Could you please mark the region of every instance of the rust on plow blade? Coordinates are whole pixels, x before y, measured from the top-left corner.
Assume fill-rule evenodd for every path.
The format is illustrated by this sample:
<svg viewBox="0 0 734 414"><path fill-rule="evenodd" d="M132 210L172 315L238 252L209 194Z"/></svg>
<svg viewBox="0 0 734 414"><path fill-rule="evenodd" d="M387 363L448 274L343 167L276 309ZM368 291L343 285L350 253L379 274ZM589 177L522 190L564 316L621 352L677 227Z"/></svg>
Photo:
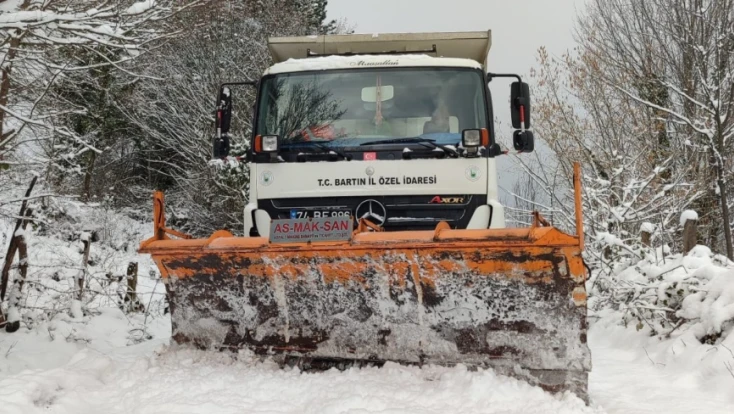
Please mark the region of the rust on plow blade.
<svg viewBox="0 0 734 414"><path fill-rule="evenodd" d="M145 241L140 250L153 256L166 283L171 310L174 341L204 348L248 348L260 354L330 360L392 361L407 363L492 367L500 373L521 378L554 392L569 390L586 400L590 353L586 343L586 309L585 274L579 238L562 233L553 227L532 227L527 229L459 230L355 234L351 241L279 245L262 238L239 238L222 231L205 240L168 240L164 237Z"/></svg>

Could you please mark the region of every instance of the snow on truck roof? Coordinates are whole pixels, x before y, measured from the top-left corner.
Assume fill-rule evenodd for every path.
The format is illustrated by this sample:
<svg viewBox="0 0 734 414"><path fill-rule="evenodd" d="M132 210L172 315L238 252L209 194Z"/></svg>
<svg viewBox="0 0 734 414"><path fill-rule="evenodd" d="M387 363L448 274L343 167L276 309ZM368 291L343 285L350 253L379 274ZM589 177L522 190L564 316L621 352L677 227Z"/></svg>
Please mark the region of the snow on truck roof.
<svg viewBox="0 0 734 414"><path fill-rule="evenodd" d="M265 75L296 72L313 71L336 69L350 69L386 67L459 67L481 69L482 65L472 60L456 58L437 58L424 55L391 55L387 56L369 55L357 55L353 56L329 56L304 59L291 59L274 65L265 71Z"/></svg>
<svg viewBox="0 0 734 414"><path fill-rule="evenodd" d="M265 74L346 68L400 66L441 66L481 68L485 63L491 44L491 31L479 32L413 33L332 35L270 38L268 44L272 57L276 63Z"/></svg>

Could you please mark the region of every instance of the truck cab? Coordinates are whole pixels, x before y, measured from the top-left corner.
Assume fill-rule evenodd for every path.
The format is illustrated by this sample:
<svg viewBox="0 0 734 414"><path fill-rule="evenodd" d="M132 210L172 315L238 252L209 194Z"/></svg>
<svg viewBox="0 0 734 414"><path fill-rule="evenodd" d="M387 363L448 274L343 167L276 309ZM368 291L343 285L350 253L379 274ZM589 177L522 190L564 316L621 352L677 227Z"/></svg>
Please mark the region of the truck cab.
<svg viewBox="0 0 734 414"><path fill-rule="evenodd" d="M505 228L504 209L499 200L495 158L503 153L495 140L491 94L487 84L495 77L515 77L518 81L512 84L512 102L515 149L527 152L533 150L533 138L529 128L529 88L515 75L491 75L484 69L491 42L490 32L466 32L462 33L347 35L271 38L268 45L275 62L255 84L258 92L247 159L250 163L250 197L244 213L245 235L267 237L272 219L344 217L367 220L387 231L434 229L441 221L456 229ZM229 84L221 88L215 155L227 156L231 96Z"/></svg>

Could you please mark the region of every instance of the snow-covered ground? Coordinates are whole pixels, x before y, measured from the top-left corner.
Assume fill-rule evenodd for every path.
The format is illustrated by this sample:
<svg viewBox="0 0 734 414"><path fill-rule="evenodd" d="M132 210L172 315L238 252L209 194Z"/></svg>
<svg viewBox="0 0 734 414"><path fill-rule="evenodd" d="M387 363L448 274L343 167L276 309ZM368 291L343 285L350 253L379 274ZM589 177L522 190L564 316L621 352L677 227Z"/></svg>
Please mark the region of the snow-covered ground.
<svg viewBox="0 0 734 414"><path fill-rule="evenodd" d="M66 321L49 324L53 331L40 330L0 336L0 412L7 413L352 413L691 413L734 413L734 378L718 378L720 384L712 384L703 371L657 362L661 355L651 354L652 362L645 353L639 337L621 329L593 328L590 337L594 363L590 384L591 406L587 407L573 395L553 396L512 378L497 376L491 371L470 372L461 367L448 368L438 367L419 368L388 364L382 368L368 368L305 374L257 361L247 354L233 355L172 348L167 345L170 327L160 319L151 328L154 339L126 347L132 326L120 311L111 308L87 323ZM68 342L65 338L73 329L89 343Z"/></svg>
<svg viewBox="0 0 734 414"><path fill-rule="evenodd" d="M32 315L16 334L0 333L0 413L349 413L353 414L384 413L721 413L734 413L734 373L728 372L734 362L734 334L713 345L704 345L694 338L697 329L708 329L701 324L690 325L661 340L642 329L620 327L620 310L596 313L589 337L593 361L590 383L591 405L587 406L572 394L554 396L514 379L496 375L490 370L471 372L462 367L407 367L388 363L382 368L351 369L344 372L303 373L258 360L245 351L239 354L211 353L169 345L170 321L162 311L164 290L148 257L135 254L136 243L149 232L150 226L114 215L105 227L114 230L94 246L91 288L100 290L93 300L85 304L88 313L82 318L74 318L62 307L49 318ZM73 275L79 258L78 241L30 234L30 263L37 266L30 278L40 284L51 263L67 263L55 270ZM114 297L102 293L114 288L105 282L105 273L120 274L130 259L140 262L138 291L142 302L155 311L127 315L115 306ZM705 251L700 249L689 257L679 259L689 267L734 280L734 271L721 267L713 273ZM727 315L734 297L695 308L701 311ZM30 293L28 299L37 307L49 308L53 301L68 301L65 295L37 297ZM97 211L69 215L86 218L76 224L83 227L85 222L105 222L105 213ZM59 281L43 281L51 290L62 291L66 278L62 274ZM731 287L722 290L718 298L733 295ZM678 277L671 270L666 276Z"/></svg>
<svg viewBox="0 0 734 414"><path fill-rule="evenodd" d="M734 413L734 376L730 376L723 362L718 365L712 360L720 358L715 353L729 353L725 348L705 347L691 343L690 352L686 352L686 344L668 341L661 343L656 340L621 327L604 327L597 325L592 327L589 338L592 353L593 367L590 376L590 394L593 406L601 407L608 413ZM734 361L734 355L723 355L722 360Z"/></svg>

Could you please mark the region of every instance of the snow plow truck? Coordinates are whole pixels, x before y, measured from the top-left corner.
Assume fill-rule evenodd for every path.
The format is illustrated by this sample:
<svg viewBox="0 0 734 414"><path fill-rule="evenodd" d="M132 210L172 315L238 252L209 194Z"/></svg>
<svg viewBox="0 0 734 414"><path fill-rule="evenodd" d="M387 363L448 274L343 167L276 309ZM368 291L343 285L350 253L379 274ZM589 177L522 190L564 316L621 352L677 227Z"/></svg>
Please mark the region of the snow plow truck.
<svg viewBox="0 0 734 414"><path fill-rule="evenodd" d="M552 392L571 391L586 400L590 355L587 343L586 300L579 170L575 170L576 234L567 234L552 226L537 211L529 228L506 228L503 205L499 201L496 159L505 153L496 141L490 85L509 77L514 150L527 153L534 150L529 87L518 75L488 73L486 68L492 32L451 33L360 34L270 38L268 47L275 62L259 80L223 84L218 92L213 158L230 158L233 87L255 87L257 94L246 158L250 171L249 201L244 211L244 232L240 238L223 229L204 239L193 239L166 226L162 192L154 193L154 236L141 244L140 252L151 254L165 282L171 313L173 342L208 349L247 349L285 365L309 369L385 363L457 365L494 368L498 373L521 378Z"/></svg>

